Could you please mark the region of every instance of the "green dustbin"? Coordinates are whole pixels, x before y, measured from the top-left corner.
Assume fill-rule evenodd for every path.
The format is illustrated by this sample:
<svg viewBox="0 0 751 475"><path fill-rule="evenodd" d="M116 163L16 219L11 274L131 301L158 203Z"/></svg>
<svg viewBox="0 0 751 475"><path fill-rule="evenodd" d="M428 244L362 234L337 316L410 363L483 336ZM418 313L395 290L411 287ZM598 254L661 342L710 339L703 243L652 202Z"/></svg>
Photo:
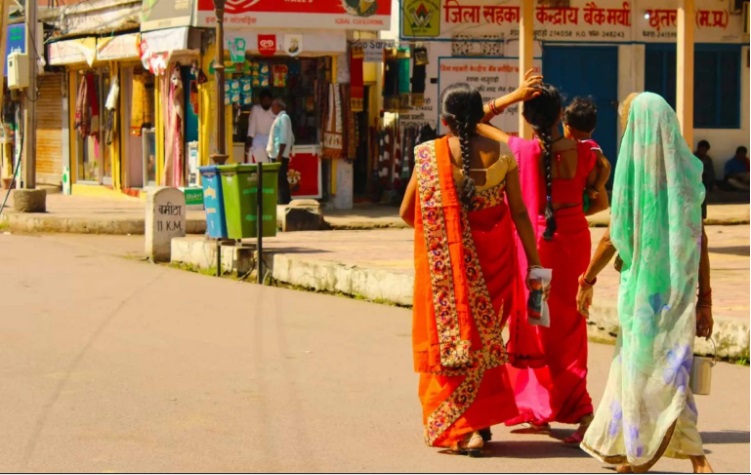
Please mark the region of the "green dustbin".
<svg viewBox="0 0 751 475"><path fill-rule="evenodd" d="M257 236L257 165L251 164L220 165L217 168L221 176L224 206L228 238L233 239L252 238ZM262 216L264 237L272 237L276 235L277 227L277 215L278 175L280 164L263 164L263 203Z"/></svg>

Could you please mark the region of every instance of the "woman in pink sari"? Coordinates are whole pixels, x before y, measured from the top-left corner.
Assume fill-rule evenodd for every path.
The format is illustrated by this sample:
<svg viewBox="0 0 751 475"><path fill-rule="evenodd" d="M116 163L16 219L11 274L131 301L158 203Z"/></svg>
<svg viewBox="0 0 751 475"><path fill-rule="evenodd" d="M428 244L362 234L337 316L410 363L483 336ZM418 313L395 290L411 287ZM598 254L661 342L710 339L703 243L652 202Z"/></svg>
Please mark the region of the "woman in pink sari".
<svg viewBox="0 0 751 475"><path fill-rule="evenodd" d="M578 280L589 264L591 249L591 239L583 207L583 195L587 187L594 187L597 178L596 155L588 144L565 138L561 132L562 102L557 88L542 83L539 95L524 103L523 115L537 136L532 141L510 136L488 125L478 126L478 133L506 143L519 161L520 179L523 197L536 228L537 245L541 263L544 267L552 269L554 282L549 292L550 327L530 326L525 316L513 318L509 321L511 335L508 347L512 365L509 371L515 391L519 416L506 423L510 425L524 424L534 431L547 432L551 421L579 425L577 431L566 439L566 443L579 444L592 418L593 408L587 388L587 320L578 312L576 300ZM588 209L589 214L608 208L607 193L600 188L598 200ZM500 97L493 106L503 108L510 106ZM525 266L524 255L519 255L520 266Z"/></svg>

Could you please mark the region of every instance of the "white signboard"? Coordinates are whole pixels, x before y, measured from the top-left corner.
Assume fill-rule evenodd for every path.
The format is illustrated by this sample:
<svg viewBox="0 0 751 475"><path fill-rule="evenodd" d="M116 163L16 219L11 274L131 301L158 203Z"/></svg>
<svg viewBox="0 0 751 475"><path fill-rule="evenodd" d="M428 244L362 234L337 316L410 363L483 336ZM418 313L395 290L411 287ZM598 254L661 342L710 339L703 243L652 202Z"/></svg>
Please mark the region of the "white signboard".
<svg viewBox="0 0 751 475"><path fill-rule="evenodd" d="M383 60L383 49L392 48L396 45L394 40L373 39L371 40L361 40L350 42L351 46L361 48L364 53L364 63L381 63Z"/></svg>
<svg viewBox="0 0 751 475"><path fill-rule="evenodd" d="M440 80L438 87L440 97L445 89L456 83L467 83L480 91L482 95L484 103L514 91L519 83L518 59L495 59L479 58L475 59L457 58L440 58L439 62ZM519 105L517 104L507 109L490 123L508 133L518 133L518 121ZM541 60L536 60L532 63L539 72L541 68ZM441 124L440 133L446 133L445 127Z"/></svg>

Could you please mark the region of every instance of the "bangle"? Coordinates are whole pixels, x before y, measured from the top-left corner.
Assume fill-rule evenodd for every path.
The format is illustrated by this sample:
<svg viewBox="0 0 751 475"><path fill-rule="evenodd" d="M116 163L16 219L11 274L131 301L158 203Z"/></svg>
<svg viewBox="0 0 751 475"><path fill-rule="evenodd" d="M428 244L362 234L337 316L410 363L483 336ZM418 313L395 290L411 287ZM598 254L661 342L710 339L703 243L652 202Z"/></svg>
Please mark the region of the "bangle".
<svg viewBox="0 0 751 475"><path fill-rule="evenodd" d="M495 106L495 99L494 99L490 101L489 101L488 105L491 112L495 115L500 115L503 111L503 109L500 109Z"/></svg>
<svg viewBox="0 0 751 475"><path fill-rule="evenodd" d="M588 289L592 287L596 284L597 280L596 276L591 282L586 280L586 278L584 274L582 274L579 278L579 282L578 282L580 286L586 289Z"/></svg>
<svg viewBox="0 0 751 475"><path fill-rule="evenodd" d="M695 306L698 308L712 308L712 303L699 303Z"/></svg>
<svg viewBox="0 0 751 475"><path fill-rule="evenodd" d="M543 269L543 266L539 265L531 265L533 266L529 266L527 270L529 271L535 269Z"/></svg>

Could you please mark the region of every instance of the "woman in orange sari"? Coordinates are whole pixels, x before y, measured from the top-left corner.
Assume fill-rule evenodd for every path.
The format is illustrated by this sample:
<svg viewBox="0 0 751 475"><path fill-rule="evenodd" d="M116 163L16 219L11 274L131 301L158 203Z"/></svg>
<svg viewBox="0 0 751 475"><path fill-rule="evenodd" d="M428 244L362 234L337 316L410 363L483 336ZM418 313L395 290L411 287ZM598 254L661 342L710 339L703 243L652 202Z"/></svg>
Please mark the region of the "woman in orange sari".
<svg viewBox="0 0 751 475"><path fill-rule="evenodd" d="M413 318L413 350L415 370L420 374L419 395L422 404L426 443L431 446L451 448L453 452L476 457L490 436L489 428L515 417L517 413L513 391L505 366L507 356L501 332L511 313L524 311L523 292L524 280L518 269L514 225L520 237L531 269L539 266L532 225L521 196L517 164L512 155L502 154L499 142L475 134L476 124L493 116L497 109L483 103L479 92L466 84L454 84L445 91L442 100L442 120L451 132L448 136L419 145L415 150L415 171L407 189L400 213L404 221L415 228L415 280ZM530 74L524 84L509 97L533 98L541 78Z"/></svg>

